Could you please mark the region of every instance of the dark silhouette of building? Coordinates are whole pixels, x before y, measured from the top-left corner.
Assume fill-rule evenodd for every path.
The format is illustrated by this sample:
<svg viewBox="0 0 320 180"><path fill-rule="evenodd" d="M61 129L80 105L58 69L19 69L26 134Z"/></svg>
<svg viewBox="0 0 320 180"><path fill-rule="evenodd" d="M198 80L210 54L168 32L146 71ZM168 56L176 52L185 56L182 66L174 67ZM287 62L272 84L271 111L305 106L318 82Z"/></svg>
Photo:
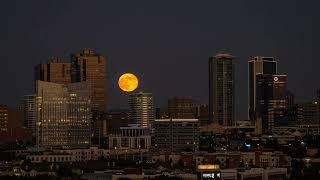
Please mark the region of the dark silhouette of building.
<svg viewBox="0 0 320 180"><path fill-rule="evenodd" d="M197 115L195 115L198 120L199 118L200 124L201 126L208 125L210 124L209 117L208 118L209 112L209 108L207 104L199 104L201 105L196 105L195 108L195 114Z"/></svg>
<svg viewBox="0 0 320 180"><path fill-rule="evenodd" d="M209 58L209 122L215 122L227 126L231 126L235 124L234 117L234 99L235 101L234 94L234 58L231 54L221 53L213 57Z"/></svg>
<svg viewBox="0 0 320 180"><path fill-rule="evenodd" d="M256 92L258 91L257 86L257 75L265 74L268 75L273 75L277 74L277 63L273 57L262 57L258 56L251 59L253 60L248 61L248 72L249 84L248 91L249 89L248 95L249 95L248 99L249 105L248 109L249 111L249 119L254 123L257 118L256 119L257 114L256 111L258 103L257 99L258 99L259 94L261 94L261 92Z"/></svg>
<svg viewBox="0 0 320 180"><path fill-rule="evenodd" d="M133 124L131 120L129 118L129 114L127 110L115 110L107 112L106 117L106 125L107 133L110 134L116 134L120 132L120 127L125 127L129 125L127 124Z"/></svg>
<svg viewBox="0 0 320 180"><path fill-rule="evenodd" d="M165 119L169 118L168 109L166 108L156 108L156 119Z"/></svg>
<svg viewBox="0 0 320 180"><path fill-rule="evenodd" d="M193 99L190 97L175 97L173 98L168 100L168 110L169 116L170 118L179 119L193 119L195 118L194 105Z"/></svg>
<svg viewBox="0 0 320 180"><path fill-rule="evenodd" d="M272 132L275 125L280 119L284 118L287 108L286 104L287 104L286 100L287 86L287 75L276 75L264 74L260 74L256 76L256 98L257 96L256 105L256 113L261 116L262 124L262 128L263 132Z"/></svg>
<svg viewBox="0 0 320 180"><path fill-rule="evenodd" d="M22 116L21 112L13 108L11 108L5 105L0 105L0 141L3 142L15 142L19 140L26 142L31 142L32 140L32 136L31 131L28 130L22 127Z"/></svg>

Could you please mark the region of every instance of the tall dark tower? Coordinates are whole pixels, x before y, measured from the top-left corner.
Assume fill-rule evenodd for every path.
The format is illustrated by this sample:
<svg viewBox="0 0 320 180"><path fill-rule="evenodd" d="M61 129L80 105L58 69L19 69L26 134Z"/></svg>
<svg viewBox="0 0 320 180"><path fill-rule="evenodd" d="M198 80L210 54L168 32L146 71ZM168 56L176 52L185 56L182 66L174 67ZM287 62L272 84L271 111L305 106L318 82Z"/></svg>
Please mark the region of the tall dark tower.
<svg viewBox="0 0 320 180"><path fill-rule="evenodd" d="M272 132L273 128L279 123L285 115L285 112L287 108L287 101L286 97L287 93L287 75L277 75L263 74L259 74L256 79L257 85L257 96L256 113L261 117L262 123L262 128L263 132L267 133L268 132Z"/></svg>
<svg viewBox="0 0 320 180"><path fill-rule="evenodd" d="M107 69L107 57L97 54L94 50L90 49L84 49L83 51L77 54L71 54L71 78L72 82L78 82L89 81L91 84L93 90L91 95L92 101L92 106L93 110L104 111L106 110L106 93Z"/></svg>
<svg viewBox="0 0 320 180"><path fill-rule="evenodd" d="M224 53L220 53L213 57L209 58L209 118L210 122L216 122L222 125L227 126L231 126L235 124L234 117L234 109L235 111L234 104L234 56Z"/></svg>
<svg viewBox="0 0 320 180"><path fill-rule="evenodd" d="M262 57L258 56L251 59L253 60L248 61L248 74L249 84L248 91L249 89L248 96L248 100L249 104L248 111L249 117L252 122L254 122L256 118L256 111L258 102L257 101L260 92L258 92L257 87L257 75L262 74L273 75L277 74L277 63L273 57Z"/></svg>

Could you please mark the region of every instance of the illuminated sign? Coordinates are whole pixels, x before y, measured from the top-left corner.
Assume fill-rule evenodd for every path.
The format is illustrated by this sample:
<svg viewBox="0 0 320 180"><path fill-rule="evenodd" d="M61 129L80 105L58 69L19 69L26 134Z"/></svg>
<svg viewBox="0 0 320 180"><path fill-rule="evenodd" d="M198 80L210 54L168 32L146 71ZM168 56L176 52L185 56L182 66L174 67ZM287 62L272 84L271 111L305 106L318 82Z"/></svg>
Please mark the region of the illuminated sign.
<svg viewBox="0 0 320 180"><path fill-rule="evenodd" d="M198 165L198 170L218 170L219 169L219 165L209 164L205 165Z"/></svg>
<svg viewBox="0 0 320 180"><path fill-rule="evenodd" d="M202 176L204 178L210 178L214 179L215 178L215 174L213 173L203 173Z"/></svg>
<svg viewBox="0 0 320 180"><path fill-rule="evenodd" d="M203 173L202 176L203 179L220 179L221 178L221 174L219 171L218 173L216 172L214 173Z"/></svg>

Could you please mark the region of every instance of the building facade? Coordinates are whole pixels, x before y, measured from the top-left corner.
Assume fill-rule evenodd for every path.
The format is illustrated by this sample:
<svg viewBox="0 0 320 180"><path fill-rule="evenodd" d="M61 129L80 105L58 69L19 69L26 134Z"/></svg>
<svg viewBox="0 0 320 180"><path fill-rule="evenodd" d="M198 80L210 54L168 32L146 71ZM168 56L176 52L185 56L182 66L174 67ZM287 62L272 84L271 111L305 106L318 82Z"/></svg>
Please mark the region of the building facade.
<svg viewBox="0 0 320 180"><path fill-rule="evenodd" d="M159 151L166 152L173 152L190 151L194 151L198 150L199 146L199 138L200 134L199 125L199 119L156 119L154 123L155 139L155 146Z"/></svg>
<svg viewBox="0 0 320 180"><path fill-rule="evenodd" d="M37 81L36 92L37 100L36 107L37 111L36 132L37 145L45 147L67 147L65 148L74 147L85 147L90 145L90 121L91 115L90 84L87 82L73 83L65 85L41 81Z"/></svg>
<svg viewBox="0 0 320 180"><path fill-rule="evenodd" d="M11 108L6 105L0 105L0 141L3 142L15 142L18 140L25 141L23 142L31 141L31 133L27 130L22 127L22 116L21 112L13 108Z"/></svg>
<svg viewBox="0 0 320 180"><path fill-rule="evenodd" d="M71 54L71 78L72 82L82 82L87 81L91 82L92 90L91 94L92 104L92 110L96 110L104 112L106 109L106 104L107 100L106 98L107 68L107 57L97 54L94 50L90 49L84 49L83 51L77 54Z"/></svg>
<svg viewBox="0 0 320 180"><path fill-rule="evenodd" d="M221 53L209 59L209 119L211 122L215 122L225 126L231 126L235 124L234 118L234 110L235 112L234 103L234 84L235 86L234 79L234 57L229 54Z"/></svg>
<svg viewBox="0 0 320 180"><path fill-rule="evenodd" d="M129 95L128 101L129 107L129 117L132 122L133 123L142 125L144 127L152 127L152 126L154 119L154 118L153 97L151 93L148 93L140 92L138 93L134 93Z"/></svg>
<svg viewBox="0 0 320 180"><path fill-rule="evenodd" d="M8 107L4 105L0 105L0 131L4 131L7 132L8 130L8 123L9 109Z"/></svg>
<svg viewBox="0 0 320 180"><path fill-rule="evenodd" d="M51 82L61 84L66 84L71 83L71 66L70 62L66 62L66 60L62 60L55 58L52 59L48 61L50 62L43 64L39 64L35 67L34 72L34 78L35 82L38 80L47 82Z"/></svg>
<svg viewBox="0 0 320 180"><path fill-rule="evenodd" d="M264 74L260 74L256 76L256 85L257 83L256 91L257 95L256 104L256 115L261 117L262 124L262 128L263 132L271 132L277 122L282 120L286 116L287 104L286 100L287 86L287 75L276 75Z"/></svg>
<svg viewBox="0 0 320 180"><path fill-rule="evenodd" d="M149 149L151 146L151 141L150 128L144 127L140 125L134 124L130 124L126 127L122 127L120 128L121 134L115 135L109 135L109 141L108 146L109 144L109 149Z"/></svg>
<svg viewBox="0 0 320 180"><path fill-rule="evenodd" d="M258 92L257 85L257 75L262 74L270 75L274 75L277 74L277 63L273 57L263 57L257 56L252 59L252 60L248 61L248 71L249 85L248 89L249 91L248 95L249 95L248 99L249 105L248 110L249 108L249 118L253 123L256 119L256 111L258 102L257 100L259 97L260 92Z"/></svg>
<svg viewBox="0 0 320 180"><path fill-rule="evenodd" d="M35 135L36 119L37 112L36 107L36 95L24 95L22 98L20 106L20 110L22 113L23 123L23 127L32 131L33 135Z"/></svg>
<svg viewBox="0 0 320 180"><path fill-rule="evenodd" d="M175 97L173 98L168 100L168 109L169 117L175 119L194 119L195 117L195 109L193 99L190 97Z"/></svg>

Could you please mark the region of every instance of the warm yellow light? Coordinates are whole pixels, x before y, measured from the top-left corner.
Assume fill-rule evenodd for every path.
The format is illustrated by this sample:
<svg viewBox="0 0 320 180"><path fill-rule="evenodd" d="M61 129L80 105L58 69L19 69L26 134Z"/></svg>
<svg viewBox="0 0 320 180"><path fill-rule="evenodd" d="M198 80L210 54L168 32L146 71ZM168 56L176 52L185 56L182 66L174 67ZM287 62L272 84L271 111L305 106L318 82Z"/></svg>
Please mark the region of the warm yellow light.
<svg viewBox="0 0 320 180"><path fill-rule="evenodd" d="M198 165L198 170L215 170L219 169L219 165L208 164L206 165Z"/></svg>
<svg viewBox="0 0 320 180"><path fill-rule="evenodd" d="M124 73L126 74L121 75L118 81L118 86L119 84L120 89L126 92L131 92L135 90L138 86L138 79L134 74L128 73Z"/></svg>

